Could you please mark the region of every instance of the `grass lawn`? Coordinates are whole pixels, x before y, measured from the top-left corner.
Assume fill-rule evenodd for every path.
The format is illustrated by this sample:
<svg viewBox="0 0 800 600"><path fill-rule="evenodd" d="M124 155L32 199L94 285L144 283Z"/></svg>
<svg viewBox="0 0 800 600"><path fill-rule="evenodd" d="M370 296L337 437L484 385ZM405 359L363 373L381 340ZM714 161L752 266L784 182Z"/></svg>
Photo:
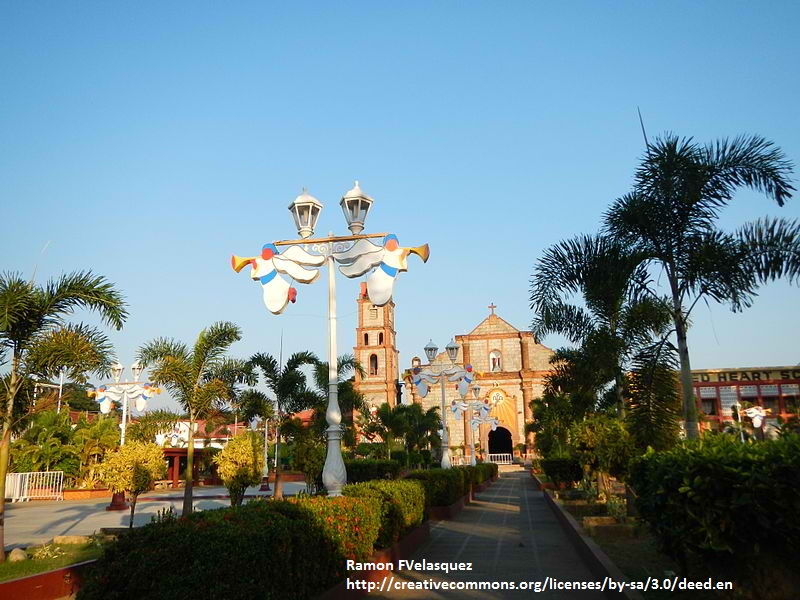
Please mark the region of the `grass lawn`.
<svg viewBox="0 0 800 600"><path fill-rule="evenodd" d="M102 551L102 547L93 541L85 544L77 544L34 546L28 548L27 552L30 558L38 551L42 558L31 558L27 560L13 563L7 562L0 564L0 581L5 581L45 572L81 562L98 558Z"/></svg>
<svg viewBox="0 0 800 600"><path fill-rule="evenodd" d="M592 538L602 549L620 570L632 581L645 581L649 577L653 577L659 580L666 578L665 572L670 572L670 578L678 573L678 565L668 557L659 552L655 539L645 530L641 530L638 537L622 539L603 535L600 530ZM652 590L642 594L648 600L682 599L687 600L704 600L719 599L725 597L710 591L682 590L677 590L673 592ZM709 577L708 573L692 572L687 579L705 581Z"/></svg>

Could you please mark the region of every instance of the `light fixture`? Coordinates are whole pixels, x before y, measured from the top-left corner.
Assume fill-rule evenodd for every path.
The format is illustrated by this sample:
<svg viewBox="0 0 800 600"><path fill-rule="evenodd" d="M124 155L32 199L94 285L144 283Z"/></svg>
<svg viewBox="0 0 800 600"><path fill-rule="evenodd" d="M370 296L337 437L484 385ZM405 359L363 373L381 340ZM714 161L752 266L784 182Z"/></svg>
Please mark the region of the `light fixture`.
<svg viewBox="0 0 800 600"><path fill-rule="evenodd" d="M144 370L140 363L137 361L131 365L131 369L133 374L134 381L138 381L139 376L142 372Z"/></svg>
<svg viewBox="0 0 800 600"><path fill-rule="evenodd" d="M479 399L481 389L479 384L476 383L472 388L472 392L475 399Z"/></svg>
<svg viewBox="0 0 800 600"><path fill-rule="evenodd" d="M449 358L451 362L455 362L457 358L458 354L459 346L455 343L453 339L451 339L451 342L446 346L446 350Z"/></svg>
<svg viewBox="0 0 800 600"><path fill-rule="evenodd" d="M357 235L363 231L365 222L373 201L373 200L364 193L359 186L359 182L355 181L354 187L343 196L340 203L350 231L353 235Z"/></svg>
<svg viewBox="0 0 800 600"><path fill-rule="evenodd" d="M424 351L430 363L435 359L438 352L438 348L431 339L428 344L424 347Z"/></svg>
<svg viewBox="0 0 800 600"><path fill-rule="evenodd" d="M119 382L122 374L124 370L124 366L118 362L111 367L112 372L115 382Z"/></svg>
<svg viewBox="0 0 800 600"><path fill-rule="evenodd" d="M308 193L304 187L302 194L297 197L288 207L294 220L299 236L304 239L313 235L317 220L323 207L322 203Z"/></svg>

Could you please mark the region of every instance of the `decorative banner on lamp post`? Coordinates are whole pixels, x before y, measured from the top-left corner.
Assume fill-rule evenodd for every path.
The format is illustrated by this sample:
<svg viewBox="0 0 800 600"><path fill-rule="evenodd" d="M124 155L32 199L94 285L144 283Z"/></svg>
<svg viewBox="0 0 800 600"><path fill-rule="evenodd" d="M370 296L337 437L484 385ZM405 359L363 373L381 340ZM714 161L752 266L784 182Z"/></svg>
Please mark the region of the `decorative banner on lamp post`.
<svg viewBox="0 0 800 600"><path fill-rule="evenodd" d="M377 306L383 306L391 300L395 281L400 272L408 271L407 258L410 254L417 254L426 263L429 256L428 244L416 247L401 247L395 234L374 234L367 236L349 236L341 239L331 238L270 243L264 245L260 256L254 257L231 256L231 266L238 273L248 265L252 268L250 277L262 284L264 305L274 314L280 314L290 302L296 302L297 290L280 275L287 275L297 283L309 284L316 280L320 273L319 269L330 255L338 265L338 270L347 278L357 278L367 273L367 290L370 301ZM380 246L368 238L383 237ZM289 246L284 251L279 250L279 246Z"/></svg>

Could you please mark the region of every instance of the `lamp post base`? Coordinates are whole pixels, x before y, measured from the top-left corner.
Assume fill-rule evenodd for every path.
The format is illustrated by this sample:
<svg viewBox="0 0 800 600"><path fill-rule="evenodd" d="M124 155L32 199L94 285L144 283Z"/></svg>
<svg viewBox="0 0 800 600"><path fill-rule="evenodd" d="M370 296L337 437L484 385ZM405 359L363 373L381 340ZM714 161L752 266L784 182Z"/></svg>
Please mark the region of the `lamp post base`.
<svg viewBox="0 0 800 600"><path fill-rule="evenodd" d="M329 497L336 497L341 495L342 488L347 482L347 475L341 452L341 447L342 429L340 425L330 425L326 431L327 437L327 453L322 475L323 483Z"/></svg>
<svg viewBox="0 0 800 600"><path fill-rule="evenodd" d="M105 510L107 511L128 510L129 507L125 499L125 492L119 492L112 495L111 505L107 506Z"/></svg>
<svg viewBox="0 0 800 600"><path fill-rule="evenodd" d="M259 491L271 491L271 488L270 488L268 476L263 476Z"/></svg>

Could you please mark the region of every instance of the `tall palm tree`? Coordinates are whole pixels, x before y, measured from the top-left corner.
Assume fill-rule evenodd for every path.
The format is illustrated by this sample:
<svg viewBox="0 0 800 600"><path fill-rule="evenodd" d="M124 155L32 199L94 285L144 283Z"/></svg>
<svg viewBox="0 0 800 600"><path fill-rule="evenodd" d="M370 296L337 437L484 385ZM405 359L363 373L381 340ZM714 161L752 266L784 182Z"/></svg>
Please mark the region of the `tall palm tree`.
<svg viewBox="0 0 800 600"><path fill-rule="evenodd" d="M201 331L191 349L186 344L167 338L158 338L143 345L137 353L137 360L145 367L151 367L151 377L154 382L165 387L181 405L189 416L189 427L183 508L182 514L187 515L192 512L193 503L194 431L196 421L213 415L226 403L232 401L238 393L237 384L254 382L251 370L245 361L225 357L232 344L241 339L241 332L238 326L230 322L217 322Z"/></svg>
<svg viewBox="0 0 800 600"><path fill-rule="evenodd" d="M552 333L562 334L581 346L578 351L563 351L562 359L578 369L581 362L592 363L594 383L599 387L605 381L613 380L615 397L619 412L624 413L623 386L626 363L637 351L662 335L670 319L664 300L646 292L649 278L646 268L642 264L643 257L623 244L609 237L583 235L557 244L547 249L537 263L531 285L531 307L536 313L532 326L533 333L538 339ZM574 299L581 300L582 304L570 302Z"/></svg>
<svg viewBox="0 0 800 600"><path fill-rule="evenodd" d="M54 376L62 366L67 368L69 378L83 382L86 373L93 372L103 375L109 373L113 357L108 339L97 329L79 324L68 324L65 319L77 309L86 309L98 313L105 324L120 330L127 316L126 306L122 296L105 278L86 271L68 274L39 285L15 273L0 273L0 362L10 361L10 369L2 379L0 391L0 419L2 423L2 434L0 438L0 562L5 560L4 539L5 479L8 468L11 433L17 426L22 415L21 407L22 393L31 376L46 378Z"/></svg>
<svg viewBox="0 0 800 600"><path fill-rule="evenodd" d="M732 234L717 229L716 222L721 210L732 200L737 189L745 187L761 192L782 206L794 190L790 182L792 165L772 143L758 136L736 138L702 146L689 139L669 134L649 145L636 173L632 192L615 201L605 215L605 227L608 233L644 255L644 266L656 265L667 281L671 315L677 340L684 417L687 436L695 439L699 434L687 339L690 313L699 300L707 298L730 305L734 312L750 306L760 284L783 276L795 282L800 275L800 223L792 220L766 218L745 225Z"/></svg>
<svg viewBox="0 0 800 600"><path fill-rule="evenodd" d="M283 485L280 477L281 467L279 456L281 433L280 421L289 418L292 414L312 407L318 402L319 398L317 394L308 387L306 375L302 370L303 365L316 366L319 362L318 358L312 352L300 352L292 354L282 368L273 356L259 352L250 358L249 364L260 370L264 378L264 382L274 397L278 415L279 423L276 439L276 453L275 486L273 497L278 499L283 497Z"/></svg>

